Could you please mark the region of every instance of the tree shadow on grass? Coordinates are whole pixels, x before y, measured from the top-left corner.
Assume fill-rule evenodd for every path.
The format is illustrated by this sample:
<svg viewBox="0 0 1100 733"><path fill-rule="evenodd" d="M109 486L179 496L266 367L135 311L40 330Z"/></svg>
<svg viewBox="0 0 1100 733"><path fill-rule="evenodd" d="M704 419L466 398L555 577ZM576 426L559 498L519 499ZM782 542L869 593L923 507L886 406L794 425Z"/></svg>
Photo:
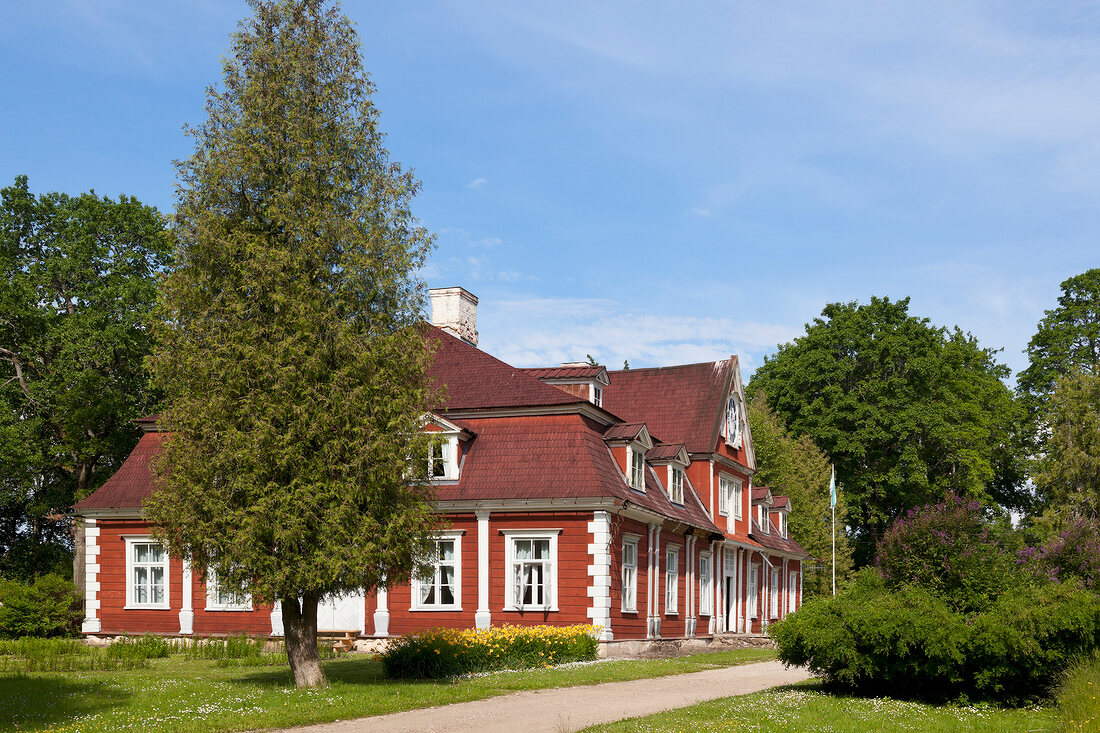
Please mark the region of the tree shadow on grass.
<svg viewBox="0 0 1100 733"><path fill-rule="evenodd" d="M450 684L450 680L393 680L385 676L381 663L367 655L354 655L342 659L323 662L322 666L328 681L357 685L387 686L397 684L404 685L422 683L426 685ZM293 687L294 683L289 668L282 666L266 668L242 675L239 679L240 683L262 686Z"/></svg>
<svg viewBox="0 0 1100 733"><path fill-rule="evenodd" d="M0 730L23 729L56 725L76 718L88 716L107 711L127 704L132 696L131 692L104 682L68 679L61 677L17 673L0 676Z"/></svg>

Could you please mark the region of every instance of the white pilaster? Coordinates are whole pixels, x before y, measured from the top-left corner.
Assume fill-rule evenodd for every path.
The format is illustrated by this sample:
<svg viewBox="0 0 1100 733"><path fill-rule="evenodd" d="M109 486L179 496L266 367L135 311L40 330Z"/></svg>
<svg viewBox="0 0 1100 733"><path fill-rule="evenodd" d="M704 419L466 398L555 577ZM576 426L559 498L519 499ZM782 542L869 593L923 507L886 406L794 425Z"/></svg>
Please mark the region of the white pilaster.
<svg viewBox="0 0 1100 733"><path fill-rule="evenodd" d="M85 545L85 604L86 614L82 626L82 633L99 633L102 628L101 619L97 616L100 605L98 594L100 587L98 576L100 568L98 560L101 548L98 541L100 530L95 519L84 519Z"/></svg>
<svg viewBox="0 0 1100 733"><path fill-rule="evenodd" d="M489 588L490 546L489 529L490 511L477 511L476 515L478 524L477 537L478 587L478 606L475 616L475 626L479 629L488 629L491 624L491 615L489 599Z"/></svg>
<svg viewBox="0 0 1100 733"><path fill-rule="evenodd" d="M694 535L690 535L685 538L685 550L686 554L685 573L685 637L691 637L695 636L694 580L696 563L694 555L694 548L696 539Z"/></svg>
<svg viewBox="0 0 1100 733"><path fill-rule="evenodd" d="M179 613L180 635L193 635L194 614L193 609L193 594L194 594L191 563L184 558L182 567L181 609Z"/></svg>
<svg viewBox="0 0 1100 733"><path fill-rule="evenodd" d="M593 625L602 626L600 640L609 641L613 639L611 624L611 537L610 514L605 511L594 511L592 520L586 525L592 540L587 549L591 562L588 566L589 582L587 592L592 605L586 612Z"/></svg>
<svg viewBox="0 0 1100 733"><path fill-rule="evenodd" d="M385 637L389 636L388 626L390 619L390 614L388 610L388 593L386 588L381 586L376 589L377 608L373 616L374 626L374 636L379 637Z"/></svg>
<svg viewBox="0 0 1100 733"><path fill-rule="evenodd" d="M283 625L281 611L281 601L277 601L273 604L270 616L271 628L271 636L276 637L280 637L284 635Z"/></svg>

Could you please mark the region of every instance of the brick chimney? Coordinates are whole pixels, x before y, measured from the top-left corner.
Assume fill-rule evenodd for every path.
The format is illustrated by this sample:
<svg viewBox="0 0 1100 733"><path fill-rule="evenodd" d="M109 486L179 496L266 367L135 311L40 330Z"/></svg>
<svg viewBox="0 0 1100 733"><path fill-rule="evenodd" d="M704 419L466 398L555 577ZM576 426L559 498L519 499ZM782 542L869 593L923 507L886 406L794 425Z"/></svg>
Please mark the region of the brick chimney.
<svg viewBox="0 0 1100 733"><path fill-rule="evenodd" d="M461 287L429 288L431 315L431 323L474 346L478 345L477 318L478 297Z"/></svg>

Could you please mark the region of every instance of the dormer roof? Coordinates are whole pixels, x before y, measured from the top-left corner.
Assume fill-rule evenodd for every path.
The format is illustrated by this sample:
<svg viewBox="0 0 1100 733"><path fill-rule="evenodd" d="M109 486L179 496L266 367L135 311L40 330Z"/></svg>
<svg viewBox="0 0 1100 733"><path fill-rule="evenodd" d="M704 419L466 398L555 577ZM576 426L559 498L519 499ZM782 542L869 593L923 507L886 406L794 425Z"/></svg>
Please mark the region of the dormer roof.
<svg viewBox="0 0 1100 733"><path fill-rule="evenodd" d="M646 447L647 451L653 447L654 443L650 435L645 423L620 423L610 427L605 431L603 436L605 441L610 442L636 442L641 443Z"/></svg>
<svg viewBox="0 0 1100 733"><path fill-rule="evenodd" d="M646 453L646 460L652 463L659 463L676 462L686 465L691 461L684 445L679 443L671 444L660 443L655 445Z"/></svg>
<svg viewBox="0 0 1100 733"><path fill-rule="evenodd" d="M771 506L774 502L774 498L772 495L769 487L764 486L762 487L753 487L751 498L752 505L762 504L766 506Z"/></svg>
<svg viewBox="0 0 1100 733"><path fill-rule="evenodd" d="M558 367L538 368L524 368L522 371L538 379L548 381L594 381L606 386L610 384L607 369L603 365L563 366Z"/></svg>

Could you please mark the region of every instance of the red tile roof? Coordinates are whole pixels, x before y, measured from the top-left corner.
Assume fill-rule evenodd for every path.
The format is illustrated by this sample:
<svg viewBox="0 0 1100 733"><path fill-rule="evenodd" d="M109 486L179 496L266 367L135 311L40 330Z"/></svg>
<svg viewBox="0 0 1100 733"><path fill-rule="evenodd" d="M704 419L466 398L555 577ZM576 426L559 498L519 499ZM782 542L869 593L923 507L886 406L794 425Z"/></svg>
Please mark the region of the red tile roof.
<svg viewBox="0 0 1100 733"><path fill-rule="evenodd" d="M605 367L598 365L587 365L575 367L525 368L521 370L536 378L543 379L595 379L605 371Z"/></svg>
<svg viewBox="0 0 1100 733"><path fill-rule="evenodd" d="M97 509L138 509L144 500L152 492L153 478L149 460L159 452L168 433L150 432L143 434L137 446L118 470L96 491L91 495L74 505L74 510Z"/></svg>
<svg viewBox="0 0 1100 733"><path fill-rule="evenodd" d="M770 488L766 486L759 486L757 487L753 487L751 497L751 501L754 503L766 501L770 492Z"/></svg>
<svg viewBox="0 0 1100 733"><path fill-rule="evenodd" d="M783 496L773 495L773 503L772 508L779 509L790 509L790 500L788 496Z"/></svg>
<svg viewBox="0 0 1100 733"><path fill-rule="evenodd" d="M664 442L683 442L690 453L710 452L715 449L726 399L731 386L735 365L733 358L721 361L669 367L624 370L609 372L610 385L604 388L602 405L605 409L629 422L645 422L652 436Z"/></svg>
<svg viewBox="0 0 1100 733"><path fill-rule="evenodd" d="M771 533L765 533L761 531L757 522L753 519L752 524L752 530L749 536L759 544L766 548L788 553L808 556L808 553L796 542L790 538L784 538L779 534L778 529L774 524L769 521L771 529Z"/></svg>
<svg viewBox="0 0 1100 733"><path fill-rule="evenodd" d="M435 387L446 387L444 409L451 411L486 408L564 405L586 401L543 383L522 369L516 368L470 345L434 326L426 326L425 335L437 347L429 374Z"/></svg>

